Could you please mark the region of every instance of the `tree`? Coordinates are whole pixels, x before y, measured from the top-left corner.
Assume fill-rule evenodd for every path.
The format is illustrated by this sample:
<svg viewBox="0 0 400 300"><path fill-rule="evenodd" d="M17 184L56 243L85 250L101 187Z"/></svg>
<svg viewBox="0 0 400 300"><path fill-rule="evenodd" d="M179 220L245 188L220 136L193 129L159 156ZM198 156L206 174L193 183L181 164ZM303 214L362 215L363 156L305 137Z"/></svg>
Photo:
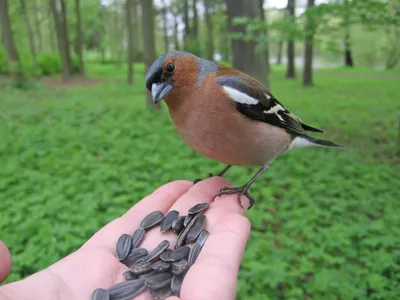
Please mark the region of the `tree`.
<svg viewBox="0 0 400 300"><path fill-rule="evenodd" d="M127 82L132 85L134 80L134 73L133 75L134 67L134 56L133 35L133 26L132 22L133 2L135 0L126 0L126 19L127 29L128 51L128 73Z"/></svg>
<svg viewBox="0 0 400 300"><path fill-rule="evenodd" d="M189 5L188 0L183 0L183 13L184 31L184 47L186 50L188 46L191 33L191 30L189 20Z"/></svg>
<svg viewBox="0 0 400 300"><path fill-rule="evenodd" d="M288 41L287 48L287 68L286 77L289 78L294 78L296 77L295 70L295 42L294 37L290 37ZM287 13L288 17L292 23L295 23L295 0L288 0L287 5Z"/></svg>
<svg viewBox="0 0 400 300"><path fill-rule="evenodd" d="M312 76L312 72L313 50L313 40L315 24L314 23L312 14L309 14L305 17L307 18L305 26L305 36L304 53L304 57L303 80L303 86L313 86ZM307 9L311 9L315 5L315 0L307 0Z"/></svg>
<svg viewBox="0 0 400 300"><path fill-rule="evenodd" d="M142 30L144 49L144 60L147 71L155 60L156 59L155 44L155 31L154 33L155 24L153 8L153 0L141 0L142 14ZM159 109L161 104L154 104L151 95L149 91L147 91L147 108L155 108Z"/></svg>
<svg viewBox="0 0 400 300"><path fill-rule="evenodd" d="M37 40L37 52L39 53L42 51L43 47L42 36L42 32L38 16L40 8L39 4L39 0L34 0L34 9L33 14L34 20L35 32Z"/></svg>
<svg viewBox="0 0 400 300"><path fill-rule="evenodd" d="M28 16L25 0L20 0L21 13L23 17L26 28L27 31L29 44L33 60L34 66L34 71L35 75L39 75L39 71L37 59L37 55L36 50L34 37L33 32Z"/></svg>
<svg viewBox="0 0 400 300"><path fill-rule="evenodd" d="M85 76L85 71L83 53L83 41L82 22L81 15L80 0L75 0L76 21L76 48L79 59L79 71L81 76Z"/></svg>
<svg viewBox="0 0 400 300"><path fill-rule="evenodd" d="M264 36L263 40L265 40L262 51L261 52L261 62L260 60L261 67L265 68L262 72L263 74L267 74L266 77L266 84L267 88L269 85L269 81L268 74L270 69L269 60L269 50L268 33L268 29L266 28L263 32L262 30L262 35ZM259 0L260 19L263 23L268 24L268 22L264 9L264 0Z"/></svg>
<svg viewBox="0 0 400 300"><path fill-rule="evenodd" d="M163 30L164 46L165 51L168 51L169 49L169 44L168 29L167 10L168 7L165 1L166 0L162 0L162 7L161 11L163 23L162 21Z"/></svg>
<svg viewBox="0 0 400 300"><path fill-rule="evenodd" d="M212 0L203 0L205 9L205 19L206 25L207 37L206 58L210 60L213 60L214 54L214 36L212 19L211 4Z"/></svg>
<svg viewBox="0 0 400 300"><path fill-rule="evenodd" d="M14 38L11 26L10 17L9 13L8 0L0 0L0 23L2 31L2 35L5 48L7 55L8 60L11 74L12 74L18 84L21 84L23 80L23 72L22 68L19 54L15 45Z"/></svg>
<svg viewBox="0 0 400 300"><path fill-rule="evenodd" d="M344 37L344 62L346 67L352 67L354 66L350 42L350 17L349 0L344 0L344 21L343 19L344 24L344 28L345 32Z"/></svg>
<svg viewBox="0 0 400 300"><path fill-rule="evenodd" d="M254 39L247 41L242 39L232 38L231 41L231 45L233 57L233 66L239 70L253 76L265 85L268 86L268 72L265 57L256 51L256 43ZM260 6L260 0L251 0L246 2L239 0L225 0L227 6L228 24L229 32L234 35L245 34L245 28L244 24L235 24L234 19L238 17L260 18L260 14L259 10Z"/></svg>
<svg viewBox="0 0 400 300"><path fill-rule="evenodd" d="M57 36L57 42L62 63L63 73L63 80L69 80L73 74L73 70L69 47L68 31L67 24L67 16L65 4L64 0L58 0L58 2L60 5L60 15L58 9L57 0L51 0L50 1L50 7L52 12L56 30Z"/></svg>

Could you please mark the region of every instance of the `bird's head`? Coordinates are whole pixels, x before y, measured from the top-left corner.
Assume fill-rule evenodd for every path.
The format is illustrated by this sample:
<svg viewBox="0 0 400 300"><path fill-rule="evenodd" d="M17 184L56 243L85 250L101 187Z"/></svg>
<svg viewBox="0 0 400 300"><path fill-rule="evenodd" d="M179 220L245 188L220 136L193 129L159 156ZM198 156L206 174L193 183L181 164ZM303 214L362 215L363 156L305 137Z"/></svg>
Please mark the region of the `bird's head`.
<svg viewBox="0 0 400 300"><path fill-rule="evenodd" d="M151 92L154 103L158 103L174 90L178 90L183 87L191 87L200 84L202 81L208 74L217 70L217 65L213 62L199 58L191 53L180 51L168 51L157 58L148 71L146 75L146 88Z"/></svg>

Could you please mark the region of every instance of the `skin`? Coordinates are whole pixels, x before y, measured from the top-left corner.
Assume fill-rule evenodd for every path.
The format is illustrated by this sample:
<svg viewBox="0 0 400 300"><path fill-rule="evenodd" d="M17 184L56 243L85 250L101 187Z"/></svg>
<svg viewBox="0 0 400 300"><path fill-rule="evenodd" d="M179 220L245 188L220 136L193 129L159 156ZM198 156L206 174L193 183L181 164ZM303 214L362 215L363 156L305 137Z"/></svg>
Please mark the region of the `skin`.
<svg viewBox="0 0 400 300"><path fill-rule="evenodd" d="M194 205L201 202L211 203L215 194L223 187L231 184L224 179L216 177L199 182L195 185L187 181L176 181L164 185L142 200L121 217L116 219L101 229L78 250L47 268L23 280L5 285L0 288L0 300L22 300L39 299L43 300L88 299L96 288L108 288L116 283L124 281L122 275L128 268L119 262L115 256L115 245L120 235L124 233L132 234L139 226L140 221L150 212L159 210L165 213L173 209L178 210L182 214L187 213L188 209ZM170 300L207 300L211 299L228 300L235 300L238 271L250 230L250 221L244 216L245 210L238 205L236 196L228 195L217 199L211 205L206 214L207 218L206 229L211 233L196 262L188 272L183 282L180 298L174 296L166 299ZM171 232L161 234L158 226L147 232L140 246L149 249L154 248L161 240L166 239L173 245L177 237ZM11 270L11 257L6 247L0 242L0 280L4 278ZM142 292L135 300L151 300L147 292Z"/></svg>

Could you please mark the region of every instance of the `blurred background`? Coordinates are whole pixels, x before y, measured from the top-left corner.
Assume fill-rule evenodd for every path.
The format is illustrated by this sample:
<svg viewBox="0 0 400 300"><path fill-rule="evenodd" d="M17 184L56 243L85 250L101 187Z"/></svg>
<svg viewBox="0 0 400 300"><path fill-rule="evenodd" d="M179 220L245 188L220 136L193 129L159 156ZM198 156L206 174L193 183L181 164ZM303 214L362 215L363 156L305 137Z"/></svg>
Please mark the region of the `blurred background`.
<svg viewBox="0 0 400 300"><path fill-rule="evenodd" d="M325 138L348 147L348 152L329 149L300 149L281 156L252 188L251 192L257 203L247 214L252 223L252 231L239 274L237 299L255 300L276 299L399 299L400 295L400 43L400 1L362 0L157 0L0 0L0 237L12 252L14 265L8 282L27 277L76 250L102 226L121 215L139 200L161 185L173 180L202 178L221 169L223 165L200 156L185 145L173 127L165 105L154 106L145 89L144 75L149 65L165 50L180 49L233 66L254 76L268 86L276 98L308 124L323 129ZM226 176L235 185L242 185L253 175L254 169L233 167Z"/></svg>

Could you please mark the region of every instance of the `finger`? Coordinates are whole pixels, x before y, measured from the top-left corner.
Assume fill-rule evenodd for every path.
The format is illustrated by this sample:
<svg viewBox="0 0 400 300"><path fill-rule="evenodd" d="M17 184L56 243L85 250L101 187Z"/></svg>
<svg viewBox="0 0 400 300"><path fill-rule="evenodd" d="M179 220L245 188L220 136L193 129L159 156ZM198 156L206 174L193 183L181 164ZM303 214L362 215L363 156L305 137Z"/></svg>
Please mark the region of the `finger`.
<svg viewBox="0 0 400 300"><path fill-rule="evenodd" d="M6 279L10 272L12 267L12 258L10 253L6 245L1 241L0 242L0 262L1 260L0 269L0 283L4 281Z"/></svg>
<svg viewBox="0 0 400 300"><path fill-rule="evenodd" d="M93 247L104 247L109 251L114 252L118 238L124 233L131 234L138 228L141 221L146 215L154 211L159 210L165 214L175 201L182 195L189 190L192 185L192 183L188 181L174 181L159 188L151 194L143 199L127 212L124 215L108 224L95 234L82 248Z"/></svg>
<svg viewBox="0 0 400 300"><path fill-rule="evenodd" d="M189 270L184 279L181 292L181 299L200 300L212 299L227 300L235 299L238 271L243 255L246 243L249 237L250 231L250 223L248 219L236 213L231 213L225 215L217 221L211 232L196 262Z"/></svg>

